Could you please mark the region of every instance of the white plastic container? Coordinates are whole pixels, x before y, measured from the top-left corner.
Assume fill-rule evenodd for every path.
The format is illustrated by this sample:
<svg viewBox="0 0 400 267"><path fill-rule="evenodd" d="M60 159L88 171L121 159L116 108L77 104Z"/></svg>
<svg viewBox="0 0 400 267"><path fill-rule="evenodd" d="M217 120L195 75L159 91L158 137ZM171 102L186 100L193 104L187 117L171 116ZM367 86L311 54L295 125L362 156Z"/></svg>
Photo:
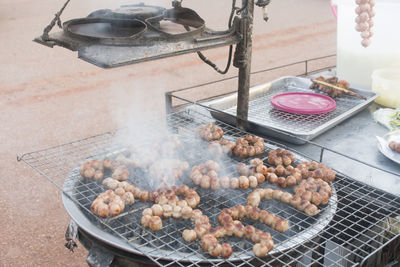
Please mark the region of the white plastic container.
<svg viewBox="0 0 400 267"><path fill-rule="evenodd" d="M373 71L372 76L372 90L378 93L379 97L374 101L387 107L394 108L400 107L400 68L396 69L380 69Z"/></svg>
<svg viewBox="0 0 400 267"><path fill-rule="evenodd" d="M386 68L400 67L400 0L375 0L376 4L374 8L376 12L374 19L374 26L371 28L374 33L371 39L371 45L365 49L361 44L361 40L360 33L355 30L356 7L355 0L332 0L337 7L338 14L337 25L337 76L341 79L347 80L353 88L357 88L371 90L371 77L373 70L377 69Z"/></svg>

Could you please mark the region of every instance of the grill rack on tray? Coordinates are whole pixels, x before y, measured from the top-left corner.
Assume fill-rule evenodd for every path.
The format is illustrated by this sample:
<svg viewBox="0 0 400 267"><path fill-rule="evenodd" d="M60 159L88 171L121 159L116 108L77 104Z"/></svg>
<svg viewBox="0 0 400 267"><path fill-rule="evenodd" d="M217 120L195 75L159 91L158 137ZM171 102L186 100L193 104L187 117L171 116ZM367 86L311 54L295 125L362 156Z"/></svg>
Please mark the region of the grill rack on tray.
<svg viewBox="0 0 400 267"><path fill-rule="evenodd" d="M326 131L365 108L377 97L376 93L371 91L356 89L352 90L367 98L365 100L351 96L344 96L335 98L336 108L332 111L322 114L296 114L276 109L271 103L271 99L275 96L284 93L304 92L307 93L322 93L317 91L310 89L311 80L307 78L287 76L277 79L268 84L262 84L251 88L249 94L249 105L247 127L249 131L272 137L295 144L303 144L307 141L312 139ZM237 107L237 93L210 101L202 104L211 108L211 115L217 119L233 125L235 124L237 117L236 111Z"/></svg>
<svg viewBox="0 0 400 267"><path fill-rule="evenodd" d="M251 243L246 240L235 241L233 245L236 254L234 260L241 261L224 261L212 259L202 252L199 243L190 244L180 241L167 230L158 233L140 228L140 220L141 210L149 205L135 203L131 209L117 217L108 219L99 219L89 213L90 201L89 196L93 197L104 189L97 184L89 185L86 181L77 186L76 180L67 178L79 176L77 169L84 160L98 157L121 148L121 144L115 143L114 133L106 133L50 148L25 154L19 158L40 173L64 192L63 196L64 200L71 201L80 208L91 223L96 225L95 229L110 234L118 240L122 240L123 249L129 250L129 245L134 247L140 253L147 256L154 262L160 265L196 266L203 262L214 265L226 264L231 266L246 265L273 265L294 264L300 262L309 264L318 263L328 266L336 264L331 259L335 259L346 265L351 265L364 262L383 247L392 241L399 238L399 234L393 232L384 225L387 218L393 218L400 215L400 198L352 179L342 174L338 174L332 185L336 190L336 198L323 211L333 207L336 212L324 225L323 229L303 242L263 258L250 257L248 253L251 249ZM168 115L167 122L171 129L189 131L193 130L200 124L215 121L210 117L192 110L187 110ZM226 206L231 205L233 200L222 193L219 201L212 191L204 192L196 188L202 197L202 201L207 199L206 194L210 195L208 202L199 205L204 205L205 212L211 214L210 219L215 223L217 212L211 211L217 201ZM245 135L245 132L221 122L215 122L222 127L227 135L237 137ZM181 231L183 227L187 227L187 223L171 220L163 220L163 228L173 227L171 232ZM129 225L136 225L130 230L136 230L139 225L142 235L152 237L145 243L140 235L128 236ZM180 252L190 249L200 258L195 259L191 258L187 263ZM279 216L297 218L292 214L287 214L277 206L271 209L275 204L267 206ZM236 201L243 204L249 191L236 190ZM329 247L328 243L338 244L342 246L345 252ZM267 147L272 148L281 145L265 140ZM163 254L156 256L154 252L160 250L169 251L170 255ZM136 216L135 220L124 221L130 213ZM303 218L302 222L311 225L314 219ZM163 243L163 235L168 236L168 241ZM279 247L279 238L275 235L275 242ZM389 234L389 238L382 238L384 233ZM78 190L80 185L85 190ZM176 248L178 243L183 248ZM253 224L257 227L264 228L260 225ZM265 153L261 156L265 161ZM87 200L79 202L79 198ZM79 197L72 192L78 192ZM231 237L228 242L233 242ZM240 246L235 244L241 242Z"/></svg>

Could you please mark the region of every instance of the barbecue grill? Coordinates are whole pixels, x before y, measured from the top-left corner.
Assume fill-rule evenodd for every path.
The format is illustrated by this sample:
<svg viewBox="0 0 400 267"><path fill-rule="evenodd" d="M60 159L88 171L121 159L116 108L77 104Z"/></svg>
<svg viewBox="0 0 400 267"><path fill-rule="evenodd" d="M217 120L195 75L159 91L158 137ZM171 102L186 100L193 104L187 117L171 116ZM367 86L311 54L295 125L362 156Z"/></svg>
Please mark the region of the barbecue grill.
<svg viewBox="0 0 400 267"><path fill-rule="evenodd" d="M232 237L223 239L232 244L234 252L229 259L212 258L202 250L199 242L186 243L181 236L182 230L194 227L189 221L169 219L163 221L163 229L155 232L142 227L140 221L141 212L150 204L137 202L115 217L101 219L91 213L90 206L94 199L107 188L94 181L83 180L78 171L83 161L116 156L127 152L129 144L119 142L117 136L125 134L123 130L101 134L61 145L25 154L18 158L33 168L61 190L63 204L72 219L66 234L68 248L73 249L76 237L89 251L87 262L93 266L125 265L196 266L210 265L223 266L244 266L321 265L332 266L338 263L345 266L366 265L381 258L392 259L392 251L398 250L400 235L398 229L400 209L400 197L388 193L355 180L339 172L332 184L333 193L328 204L322 207L320 213L312 218L289 206L273 200L263 201L260 207L288 220L290 224L290 229L282 234L260 223L245 219L243 224L251 224L258 228L271 233L276 247L264 258L255 257L251 251L252 244L249 240ZM98 66L106 68L113 67L192 52L198 52L201 59L222 74L229 68L233 45L237 43L234 64L239 70L236 125L229 125L212 117L208 109L196 103L173 111L166 116L166 129L168 133L179 137L184 146L190 146L195 140L195 130L200 124L215 123L225 131L224 137L233 140L247 134L246 130L249 101L251 42L254 0L244 0L241 8L236 8L234 0L228 29L218 33L206 28L204 20L192 10L182 7L180 1L173 1L173 9L168 9L140 4L124 6L116 10L97 10L87 17L68 21L63 24L63 31L49 34L56 22L61 26L60 17L69 0L68 0L42 34L35 41L48 46L59 45L78 52L79 57ZM229 189L214 191L196 188L201 198L199 207L209 218L214 227L217 223L217 216L222 209L245 203L250 190L233 190ZM230 53L226 70L221 71L198 51L221 46L230 46ZM199 150L189 154L185 148L184 158L193 166L214 156L204 150ZM135 172L128 180L147 189L153 188L147 172ZM228 175L235 175L236 163L249 161L235 157L221 158ZM160 25L164 21L171 21L184 27L185 32L174 34L161 30ZM288 147L264 138L266 149L260 157L265 163L269 150ZM297 163L312 159L302 153L295 151ZM142 145L159 137L152 132L147 133ZM186 174L180 183L195 187ZM269 0L258 0L256 4L264 8L269 4ZM159 122L149 122L143 128L154 128ZM265 183L261 187L278 188L273 185ZM235 12L242 15L234 18ZM290 193L294 189L284 189Z"/></svg>
<svg viewBox="0 0 400 267"><path fill-rule="evenodd" d="M202 264L215 265L225 264L236 265L277 265L303 263L316 263L330 265L337 260L348 266L359 263L364 264L384 246L398 240L395 230L387 227L385 223L389 218L395 218L400 212L400 202L398 197L359 182L339 173L332 185L334 192L333 196L317 217L309 217L286 205L280 204L274 200L262 202L262 207L290 221L290 229L284 233L276 232L263 225L249 221L243 223L253 224L258 228L270 231L274 238L275 248L266 258L255 258L251 252L252 243L244 239L228 238L234 249L234 254L227 260L211 258L203 252L199 243L186 243L181 236L183 229L191 227L190 223L182 220L164 220L162 230L155 232L142 228L140 224L141 211L150 205L145 203L136 203L118 216L102 220L90 213L90 205L94 198L105 189L99 183L85 181L80 177L78 169L82 161L124 151L125 144L115 143L115 133L106 133L59 146L23 155L21 159L63 190L63 202L66 209L78 226L83 237L95 250L99 241L109 258L103 259L103 263L119 257L135 260L147 258L147 262L162 265L198 266ZM179 134L185 140L199 124L211 122L218 123L224 130L226 135L232 137L244 136L245 132L221 122L215 122L210 115L190 109L170 114L167 118L167 125L172 134ZM209 216L213 224L217 224L216 217L222 208L246 203L246 198L250 190L228 190L217 192L204 189L196 189L201 197L200 209ZM187 158L194 164L209 159L208 155L202 151ZM230 172L234 172L236 162L244 161L236 158L228 158L226 164ZM266 140L266 151L282 145ZM104 248L109 246L122 252L114 254ZM305 155L296 152L300 161L308 159ZM134 184L143 174L136 174L139 176L130 178ZM337 245L342 245L345 254L337 249ZM389 234L389 238L383 239L384 233ZM183 181L191 186L190 181ZM266 159L265 152L261 158Z"/></svg>
<svg viewBox="0 0 400 267"><path fill-rule="evenodd" d="M143 209L149 207L148 203L139 203L134 205L133 209L115 218L105 220L104 224L123 239L130 243L136 244L134 248L128 246L121 241L113 244L132 253L143 254L169 261L176 261L197 263L210 262L219 262L221 259L213 259L205 256L198 244L192 245L183 241L181 234L185 228L194 228L186 221L171 219L165 221L162 231L154 232L143 229L140 224L140 220ZM336 209L336 194L334 194L324 211L317 218L309 217L289 206L272 202L264 203L262 207L294 223L290 230L284 233L280 233L274 230L271 232L278 243L270 254L275 254L302 243L319 233L331 220ZM95 182L85 183L76 168L70 174L64 183L63 188L72 198L63 197L66 210L71 214L75 214L81 218L83 214L77 214L76 207L84 207L84 211L90 214L90 205L100 192L104 192L104 187ZM237 191L233 190L214 191L210 190L197 189L202 200L198 208L208 216L214 225L218 225L217 216L222 209L246 203L246 198L251 189ZM228 259L232 262L248 260L252 258L251 244L248 240L236 239L233 244L235 253ZM182 127L186 130L192 128L200 123L207 123L205 119L196 114L197 122L183 123L183 118L181 114L174 114L168 119L178 127ZM186 159L194 164L205 162L210 156L207 151L197 150ZM230 176L236 175L236 164L238 160L225 159L222 163L229 171ZM224 125L225 136L240 137L244 133L233 128ZM134 185L140 183L146 176L140 172L132 181ZM264 229L261 223L253 223L247 220L246 224L254 224L255 228ZM184 148L186 152L193 143L194 136ZM185 180L181 181L193 188L195 187L192 181ZM272 143L266 151L276 148ZM72 204L72 200L79 201L78 206ZM103 240L102 234L98 233L96 237ZM76 221L83 221L79 218L72 218ZM150 176L147 181L152 181ZM231 199L233 194L236 199ZM305 161L301 157L299 161Z"/></svg>

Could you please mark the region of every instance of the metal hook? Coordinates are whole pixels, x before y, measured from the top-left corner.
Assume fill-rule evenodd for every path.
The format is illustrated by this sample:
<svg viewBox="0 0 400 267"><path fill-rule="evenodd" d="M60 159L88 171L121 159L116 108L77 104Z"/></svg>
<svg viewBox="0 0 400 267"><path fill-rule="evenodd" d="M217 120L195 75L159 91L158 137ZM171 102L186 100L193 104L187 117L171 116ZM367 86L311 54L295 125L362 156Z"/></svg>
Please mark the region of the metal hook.
<svg viewBox="0 0 400 267"><path fill-rule="evenodd" d="M172 5L174 8L178 8L181 7L183 0L178 1L180 0L174 0L172 1Z"/></svg>
<svg viewBox="0 0 400 267"><path fill-rule="evenodd" d="M258 6L262 8L263 12L263 19L267 22L269 18L268 17L267 10L266 6L270 3L270 0L258 0L255 4Z"/></svg>

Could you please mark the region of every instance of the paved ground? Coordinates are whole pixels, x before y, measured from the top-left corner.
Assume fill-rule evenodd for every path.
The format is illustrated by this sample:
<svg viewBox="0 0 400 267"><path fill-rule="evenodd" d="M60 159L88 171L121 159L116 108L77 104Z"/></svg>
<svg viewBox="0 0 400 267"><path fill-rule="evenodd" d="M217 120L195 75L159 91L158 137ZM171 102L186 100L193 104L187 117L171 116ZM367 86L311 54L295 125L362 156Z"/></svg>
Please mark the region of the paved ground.
<svg viewBox="0 0 400 267"><path fill-rule="evenodd" d="M193 54L109 70L104 70L77 59L76 54L63 48L50 49L32 42L33 38L41 33L63 1L40 0L35 2L24 0L1 0L0 5L0 110L1 129L0 134L0 215L0 266L84 266L87 252L80 246L73 255L64 246L64 235L69 219L62 205L59 190L27 165L16 161L16 155L79 139L119 127L123 121L133 121L142 114L153 116L162 116L164 112L164 92L217 79L223 78L204 64ZM282 0L270 2L270 22L264 23L261 18L261 10L256 9L256 23L254 31L254 48L252 66L254 71L335 53L336 25L327 0ZM226 23L231 1L205 0L201 1L185 0L184 4L197 10L211 28L223 29ZM65 13L65 19L83 16L96 9L107 7L116 7L116 1L72 1ZM227 49L223 48L205 52L208 56L222 66L226 60ZM215 89L191 92L191 97L199 97L215 93ZM257 74L251 83L265 82L271 77ZM226 84L219 87L217 92L231 91L235 84ZM233 67L226 76L236 75L237 70ZM170 1L157 1L161 4L167 5ZM275 76L289 73L274 73ZM156 1L147 1L153 5Z"/></svg>

